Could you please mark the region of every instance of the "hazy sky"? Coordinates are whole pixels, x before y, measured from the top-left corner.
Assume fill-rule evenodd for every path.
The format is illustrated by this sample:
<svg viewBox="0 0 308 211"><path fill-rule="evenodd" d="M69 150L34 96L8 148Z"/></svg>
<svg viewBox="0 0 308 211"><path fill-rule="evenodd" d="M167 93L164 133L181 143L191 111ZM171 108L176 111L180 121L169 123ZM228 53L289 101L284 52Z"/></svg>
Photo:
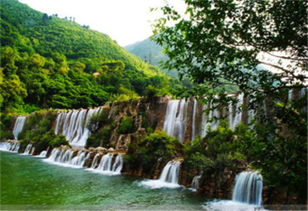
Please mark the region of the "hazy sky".
<svg viewBox="0 0 308 211"><path fill-rule="evenodd" d="M99 31L109 35L112 39L117 41L121 46L125 46L147 38L152 34L151 21L158 18L158 14L150 13L150 8L164 5L164 0L20 0L20 2L25 3L32 8L48 14L52 14L57 13L61 17L76 17L76 22L82 25L89 25L91 29ZM172 0L175 2L181 3L181 0Z"/></svg>

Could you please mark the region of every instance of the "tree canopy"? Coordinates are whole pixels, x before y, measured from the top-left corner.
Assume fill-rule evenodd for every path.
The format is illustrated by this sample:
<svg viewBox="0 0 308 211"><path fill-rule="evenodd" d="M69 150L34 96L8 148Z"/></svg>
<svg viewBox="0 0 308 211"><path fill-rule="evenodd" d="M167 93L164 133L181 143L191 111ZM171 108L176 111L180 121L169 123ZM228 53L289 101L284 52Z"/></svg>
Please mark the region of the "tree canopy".
<svg viewBox="0 0 308 211"><path fill-rule="evenodd" d="M171 59L164 63L168 69L178 69L181 75L189 77L195 82L213 88L219 87L225 84L235 84L243 91L249 94L272 94L281 88L290 87L301 87L307 84L308 73L307 68L308 54L307 41L307 1L301 0L294 1L282 0L267 0L257 1L235 0L184 0L187 9L182 13L169 4L159 8L163 12L164 16L156 21L154 29L156 42L164 47L166 54Z"/></svg>

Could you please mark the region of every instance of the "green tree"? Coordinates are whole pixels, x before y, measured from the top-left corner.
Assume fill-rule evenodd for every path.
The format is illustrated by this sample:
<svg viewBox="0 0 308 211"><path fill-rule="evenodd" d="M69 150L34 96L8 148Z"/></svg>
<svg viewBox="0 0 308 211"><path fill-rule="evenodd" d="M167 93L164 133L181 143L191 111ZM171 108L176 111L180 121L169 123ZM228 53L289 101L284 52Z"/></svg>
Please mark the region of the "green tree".
<svg viewBox="0 0 308 211"><path fill-rule="evenodd" d="M15 75L12 75L8 78L3 78L2 70L0 69L0 96L0 104L1 108L17 107L18 105L23 103L23 98L27 96L27 91L21 82L18 76L14 74Z"/></svg>
<svg viewBox="0 0 308 211"><path fill-rule="evenodd" d="M241 90L246 92L253 96L263 94L273 94L282 87L302 87L304 82L307 78L307 70L305 64L307 60L307 1L302 0L294 1L279 1L275 0L259 1L233 0L185 0L186 7L185 16L168 4L160 9L164 14L163 18L157 20L155 28L155 39L157 43L164 47L166 54L170 59L164 65L169 69L178 69L182 76L187 76L197 83L204 83L213 88L226 84L237 84ZM262 58L262 55L272 60L268 61ZM175 23L170 28L170 22ZM273 68L276 72L267 70Z"/></svg>

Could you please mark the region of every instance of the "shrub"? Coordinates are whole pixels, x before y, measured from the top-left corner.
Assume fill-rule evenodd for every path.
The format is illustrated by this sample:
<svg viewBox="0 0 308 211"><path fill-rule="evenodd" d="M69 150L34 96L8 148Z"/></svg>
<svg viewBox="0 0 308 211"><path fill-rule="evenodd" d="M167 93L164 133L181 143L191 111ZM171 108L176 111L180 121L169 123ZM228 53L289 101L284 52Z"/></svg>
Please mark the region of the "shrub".
<svg viewBox="0 0 308 211"><path fill-rule="evenodd" d="M218 172L224 170L226 167L234 169L237 168L237 162L234 161L242 160L240 161L246 160L246 156L241 153L243 148L242 141L247 138L253 139L252 133L247 132L248 128L241 126L241 128L236 130L237 133L234 132L223 122L216 130L208 132L207 136L202 139L198 137L193 141L192 145L185 146L184 151L184 159L185 165L188 170L207 171L214 171Z"/></svg>
<svg viewBox="0 0 308 211"><path fill-rule="evenodd" d="M158 131L151 134L145 138L135 143L130 144L128 148L128 159L129 157L128 163L132 168L143 167L145 172L150 172L155 164L159 158L161 158L166 161L171 159L173 157L177 156L182 149L182 144L175 138L168 135L162 131Z"/></svg>
<svg viewBox="0 0 308 211"><path fill-rule="evenodd" d="M109 114L109 109L104 108L104 109L97 113L92 116L87 126L88 129L93 133L94 133L100 128L104 125L109 124L111 120L108 118Z"/></svg>
<svg viewBox="0 0 308 211"><path fill-rule="evenodd" d="M112 131L110 127L106 127L101 129L96 133L90 136L87 141L87 147L97 147L101 145L101 144L105 147L109 147L109 145L111 134Z"/></svg>
<svg viewBox="0 0 308 211"><path fill-rule="evenodd" d="M66 145L70 144L68 142L63 135L57 135L59 136L55 136L49 141L49 145L53 147L58 147L62 145Z"/></svg>
<svg viewBox="0 0 308 211"><path fill-rule="evenodd" d="M134 122L134 119L133 118L128 116L125 116L121 118L119 126L117 130L118 133L121 134L127 134L135 132L136 130Z"/></svg>
<svg viewBox="0 0 308 211"><path fill-rule="evenodd" d="M11 126L13 126L13 118L9 115L5 113L0 113L0 139L13 139L14 137L13 135Z"/></svg>

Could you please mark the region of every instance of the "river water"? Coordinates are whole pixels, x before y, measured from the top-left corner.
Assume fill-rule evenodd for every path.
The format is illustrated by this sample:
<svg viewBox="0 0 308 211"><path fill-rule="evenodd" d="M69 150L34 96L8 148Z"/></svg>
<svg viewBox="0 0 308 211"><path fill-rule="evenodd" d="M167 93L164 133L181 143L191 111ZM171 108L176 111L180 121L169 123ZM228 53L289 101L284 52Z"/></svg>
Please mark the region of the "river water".
<svg viewBox="0 0 308 211"><path fill-rule="evenodd" d="M80 169L68 168L50 164L43 162L42 158L38 158L7 152L0 152L0 157L1 205L0 209L40 209L44 208L49 209L161 209L166 209L170 210L179 209L201 209L206 199L200 195L185 188L180 188L172 189L168 188L154 189L141 185L141 179L122 175L116 176L107 176L90 172Z"/></svg>

